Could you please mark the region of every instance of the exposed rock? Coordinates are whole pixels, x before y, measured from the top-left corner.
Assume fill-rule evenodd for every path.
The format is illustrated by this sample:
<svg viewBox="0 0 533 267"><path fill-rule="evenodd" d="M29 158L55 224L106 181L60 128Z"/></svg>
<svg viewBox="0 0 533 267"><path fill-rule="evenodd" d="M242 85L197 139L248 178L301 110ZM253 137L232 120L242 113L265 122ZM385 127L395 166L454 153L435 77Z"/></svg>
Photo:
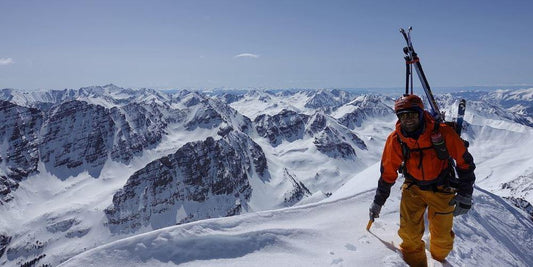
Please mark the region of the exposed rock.
<svg viewBox="0 0 533 267"><path fill-rule="evenodd" d="M254 121L255 127L259 135L268 139L273 146L277 146L284 140L291 142L300 139L302 139L305 132L305 125L309 118L309 115L299 114L296 112L284 109L280 113L273 116L263 114L257 117Z"/></svg>
<svg viewBox="0 0 533 267"><path fill-rule="evenodd" d="M0 234L0 258L2 257L5 251L11 240L11 237L3 234Z"/></svg>
<svg viewBox="0 0 533 267"><path fill-rule="evenodd" d="M327 120L326 117L323 113L317 112L309 120L307 132L311 135L318 133L326 128L327 124Z"/></svg>
<svg viewBox="0 0 533 267"><path fill-rule="evenodd" d="M297 181L294 175L289 173L289 172L285 167L284 172L284 178L288 180L289 180L292 185L292 189L284 194L284 202L285 206L292 206L303 199L304 197L312 195L311 194L311 193L303 183L299 181Z"/></svg>
<svg viewBox="0 0 533 267"><path fill-rule="evenodd" d="M183 99L182 103L187 107L191 107L200 103L203 99L202 97L196 94L191 94L186 97L188 98Z"/></svg>
<svg viewBox="0 0 533 267"><path fill-rule="evenodd" d="M46 257L46 254L42 254L38 256L29 261L27 261L23 263L20 264L21 267L31 267L35 265L35 264L43 258ZM42 266L44 266L43 264ZM46 266L48 266L47 264Z"/></svg>
<svg viewBox="0 0 533 267"><path fill-rule="evenodd" d="M337 107L343 105L351 100L351 96L348 92L340 90L335 89L333 90L327 90L311 91L312 96L305 104L305 108L320 109L329 109Z"/></svg>
<svg viewBox="0 0 533 267"><path fill-rule="evenodd" d="M219 141L209 137L205 141L188 143L174 153L150 163L130 177L125 186L114 195L112 205L105 210L111 232L131 232L143 227L150 227L154 229L207 218L236 215L246 208L252 192L249 182L250 177L255 175L262 179L268 179L266 160L262 149L246 135L236 131L232 131Z"/></svg>
<svg viewBox="0 0 533 267"><path fill-rule="evenodd" d="M313 142L319 151L325 154L330 157L334 158L355 159L356 155L355 151L351 145L343 141L338 138L338 133L334 128L327 127L317 136Z"/></svg>
<svg viewBox="0 0 533 267"><path fill-rule="evenodd" d="M111 111L113 120L117 128L115 137L113 142L114 144L111 153L112 160L129 163L133 157L141 154L144 149L152 147L160 142L165 132L164 130L167 126L164 116L158 108L153 106L148 108L138 104L129 104L119 109L114 107ZM180 117L175 117L178 121Z"/></svg>
<svg viewBox="0 0 533 267"><path fill-rule="evenodd" d="M360 138L345 127L339 124L332 118L326 115L321 112L317 112L311 117L306 130L307 134L314 136L314 143L319 151L333 158L355 158L356 153L352 146L352 144L363 150L367 149L366 144ZM328 122L329 119L332 122Z"/></svg>
<svg viewBox="0 0 533 267"><path fill-rule="evenodd" d="M39 153L38 149L39 141L39 130L42 124L43 116L39 110L31 108L22 107L9 102L0 100L0 166L3 166L4 171L0 170L0 204L8 201L12 199L11 191L16 189L20 181L29 175L37 173L37 167L39 159Z"/></svg>
<svg viewBox="0 0 533 267"><path fill-rule="evenodd" d="M40 147L41 158L49 172L62 179L74 176L84 171L88 171L91 176L98 177L103 166L110 156L112 160L128 163L133 157L141 154L144 149L149 148L160 142L167 124L163 119L163 115L156 107L149 105L145 106L138 104L129 104L119 108L107 109L102 106L94 105L79 101L69 101L51 109L49 116L43 127L43 135Z"/></svg>
<svg viewBox="0 0 533 267"><path fill-rule="evenodd" d="M31 241L24 240L20 240L19 244L11 244L7 250L6 255L8 260L12 261L18 258L22 258L25 259L37 256L42 254L44 248L47 244L42 242L38 240L29 240Z"/></svg>
<svg viewBox="0 0 533 267"><path fill-rule="evenodd" d="M220 97L223 102L227 104L230 104L238 101L244 97L243 95L232 94L230 93L226 93Z"/></svg>
<svg viewBox="0 0 533 267"><path fill-rule="evenodd" d="M241 132L248 133L251 128L252 123L250 119L240 114L235 110L219 100L204 98L194 106L189 107L187 112L191 114L185 125L187 130L193 130L197 128L212 129L218 127L222 124L225 123L233 126Z"/></svg>
<svg viewBox="0 0 533 267"><path fill-rule="evenodd" d="M194 113L192 118L186 123L186 129L191 131L197 128L202 128L211 129L219 126L223 121L221 114L217 112L214 108L210 107L204 108L198 108L194 109Z"/></svg>
<svg viewBox="0 0 533 267"><path fill-rule="evenodd" d="M110 114L110 111L102 106L92 105L79 101L70 101L62 104L51 110L50 116L43 128L43 140L40 146L41 157L48 171L60 178L65 179L71 175L75 176L83 171L87 170L91 176L98 177L103 166L108 157L108 151L112 151L115 125Z"/></svg>
<svg viewBox="0 0 533 267"><path fill-rule="evenodd" d="M526 200L533 190L533 185L531 182L533 179L533 170L528 168L528 171L512 180L501 185L501 189L504 191L508 191L509 197L503 197L506 199L512 203L512 204L528 213L533 220L533 208L532 203Z"/></svg>
<svg viewBox="0 0 533 267"><path fill-rule="evenodd" d="M388 116L394 114L393 110L383 102L386 100L382 96L368 95L358 97L352 101L347 105L354 107L352 111L343 115L343 116L338 119L339 123L351 129L361 126L363 122L372 118L378 118Z"/></svg>
<svg viewBox="0 0 533 267"><path fill-rule="evenodd" d="M515 206L520 209L524 210L527 214L529 214L531 220L533 220L533 205L524 199L520 198L512 197L505 197L503 198L509 201Z"/></svg>
<svg viewBox="0 0 533 267"><path fill-rule="evenodd" d="M84 87L76 90L74 89L54 90L39 92L22 92L10 89L3 89L0 93L0 99L5 100L22 106L33 107L46 112L51 107L56 106L62 103L75 100L101 105L107 108L118 107L132 103L138 103L147 104L155 102L160 103L165 103L170 102L171 97L164 92L146 88L136 89L122 88L112 84L101 86L96 86Z"/></svg>

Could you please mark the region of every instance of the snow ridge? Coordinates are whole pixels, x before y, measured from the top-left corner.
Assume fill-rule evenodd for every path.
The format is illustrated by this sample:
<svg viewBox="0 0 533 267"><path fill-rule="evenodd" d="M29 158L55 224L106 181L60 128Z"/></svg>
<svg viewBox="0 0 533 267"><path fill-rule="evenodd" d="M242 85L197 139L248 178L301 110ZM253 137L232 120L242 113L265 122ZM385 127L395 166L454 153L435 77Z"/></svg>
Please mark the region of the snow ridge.
<svg viewBox="0 0 533 267"><path fill-rule="evenodd" d="M399 255L384 242L398 243L398 239L395 235L398 225L393 223L398 215L397 208L389 204L400 202L398 190L392 190L393 194L385 206L383 218L377 219L370 233L365 231L366 217L356 214L367 213L367 201L373 194L373 190L361 192L351 197L334 200L292 208L273 211L260 212L227 218L206 220L179 226L170 227L104 245L70 259L60 266L82 266L125 265L132 266L176 264L184 266L265 266L263 259L269 259L268 265L306 266L341 265L405 266ZM456 219L455 227L456 245L447 260L453 266L527 266L533 262L533 256L529 252L533 243L533 223L521 213L516 211L500 198L478 187L474 199L476 204L470 214ZM521 236L520 240L514 240L509 237ZM493 216L496 211L504 214Z"/></svg>

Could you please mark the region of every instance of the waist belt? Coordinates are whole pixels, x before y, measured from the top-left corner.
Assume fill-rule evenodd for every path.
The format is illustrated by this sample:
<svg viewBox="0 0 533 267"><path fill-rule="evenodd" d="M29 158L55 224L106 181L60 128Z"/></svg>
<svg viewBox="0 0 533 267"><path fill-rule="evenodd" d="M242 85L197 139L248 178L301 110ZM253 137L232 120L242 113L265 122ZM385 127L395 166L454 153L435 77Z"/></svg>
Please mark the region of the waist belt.
<svg viewBox="0 0 533 267"><path fill-rule="evenodd" d="M448 193L454 192L454 186L450 183L451 177L455 178L455 174L452 167L451 169L450 167L443 170L435 179L427 180L423 180L423 181L415 179L413 176L408 173L404 173L405 183L408 184L408 188L414 185L418 186L421 190L428 191Z"/></svg>

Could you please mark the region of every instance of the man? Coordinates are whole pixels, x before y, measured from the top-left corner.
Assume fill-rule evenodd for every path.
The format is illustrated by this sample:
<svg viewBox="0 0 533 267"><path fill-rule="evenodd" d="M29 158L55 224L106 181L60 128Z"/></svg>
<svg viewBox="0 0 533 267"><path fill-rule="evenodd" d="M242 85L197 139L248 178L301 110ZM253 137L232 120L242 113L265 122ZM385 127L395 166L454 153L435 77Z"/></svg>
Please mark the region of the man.
<svg viewBox="0 0 533 267"><path fill-rule="evenodd" d="M381 162L381 175L375 197L370 209L370 220L379 217L380 210L390 193L390 189L397 179L398 171L402 172L405 178L405 182L402 186L402 195L400 207L400 227L398 233L403 241L400 245L404 260L411 266L427 266L427 261L425 251L425 244L422 238L424 231L424 215L427 208L428 215L430 238L430 251L433 259L443 262L453 247L454 234L452 230L453 216L464 214L469 210L472 204L472 195L475 178L474 172L475 166L473 159L462 140L452 127L442 124L438 124L428 112L424 110L423 102L417 95L405 95L396 101L394 109L399 120L396 124L396 129L388 136L384 149ZM451 160L455 160L456 169L459 180L455 179Z"/></svg>

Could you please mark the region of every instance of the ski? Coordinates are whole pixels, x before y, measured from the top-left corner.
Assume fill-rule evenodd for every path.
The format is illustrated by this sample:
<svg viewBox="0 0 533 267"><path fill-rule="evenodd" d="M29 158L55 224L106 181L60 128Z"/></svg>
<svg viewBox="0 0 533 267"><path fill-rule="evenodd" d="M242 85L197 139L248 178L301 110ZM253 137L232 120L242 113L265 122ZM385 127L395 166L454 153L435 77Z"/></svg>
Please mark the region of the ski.
<svg viewBox="0 0 533 267"><path fill-rule="evenodd" d="M414 66L416 72L422 85L431 108L432 114L437 122L443 122L444 118L439 109L428 82L417 54L414 50L410 34L412 27L409 27L407 31L402 28L400 30L407 44L407 45L403 50L405 54L406 66L406 75L407 79L406 84L406 94L408 94L409 78L410 76L411 84L411 95L412 93L412 75L411 66Z"/></svg>
<svg viewBox="0 0 533 267"><path fill-rule="evenodd" d="M462 127L464 119L464 117L466 106L466 100L461 98L458 109L458 114L456 122L457 122L456 129L457 134L460 136L462 131Z"/></svg>

